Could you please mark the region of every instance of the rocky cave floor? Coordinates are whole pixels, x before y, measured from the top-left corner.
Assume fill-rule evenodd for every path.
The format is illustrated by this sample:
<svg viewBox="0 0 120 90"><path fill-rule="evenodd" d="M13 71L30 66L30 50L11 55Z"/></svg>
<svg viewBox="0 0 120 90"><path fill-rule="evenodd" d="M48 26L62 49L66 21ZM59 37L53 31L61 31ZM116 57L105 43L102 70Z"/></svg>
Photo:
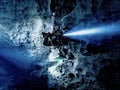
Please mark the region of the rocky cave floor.
<svg viewBox="0 0 120 90"><path fill-rule="evenodd" d="M62 31L64 33L79 24L80 27L83 28L87 27L87 28L105 24L119 22L120 18L120 0L0 0L0 48L4 48L14 46L20 48L24 48L27 52L34 60L31 67L31 71L29 77L24 79L21 83L13 84L14 78L10 76L0 76L0 90L59 90L120 90L120 39L119 35L114 37L110 41L105 40L101 41L101 45L96 45L88 43L85 41L78 42L73 40L69 41L68 44L57 47L54 45L48 46L44 46L43 43L44 39L41 32L51 33L58 30ZM0 70L2 68L0 65ZM24 60L24 56L22 59Z"/></svg>

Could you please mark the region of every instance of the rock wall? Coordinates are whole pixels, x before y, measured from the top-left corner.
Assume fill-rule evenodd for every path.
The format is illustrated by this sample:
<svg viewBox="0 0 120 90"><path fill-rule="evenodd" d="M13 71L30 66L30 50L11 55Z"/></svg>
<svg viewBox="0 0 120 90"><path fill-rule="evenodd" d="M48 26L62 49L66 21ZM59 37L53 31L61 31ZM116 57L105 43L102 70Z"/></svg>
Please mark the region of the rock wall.
<svg viewBox="0 0 120 90"><path fill-rule="evenodd" d="M59 30L64 33L74 27L78 25L81 29L93 27L98 25L102 25L117 22L119 22L120 18L120 0L59 0L2 0L0 2L0 48L5 49L3 48L15 47L20 49L25 50L24 55L30 56L33 61L31 65L29 76L27 79L22 82L18 83L14 85L6 82L7 80L10 81L15 79L4 76L4 79L0 74L0 81L5 80L4 84L0 83L0 87L3 90L15 89L18 90L38 90L42 88L46 89L55 90L83 90L90 89L90 90L94 89L101 90L101 89L106 90L110 90L114 89L115 90L120 89L119 76L120 76L119 69L120 65L119 61L120 57L119 58L120 50L120 43L119 36L115 36L114 38L109 41L103 40L102 45L98 46L87 43L84 41L78 42L71 40L67 45L63 45L57 48L53 46L49 47L43 45L43 39L42 32L53 32ZM0 67L1 73L2 73L2 67ZM23 56L20 57L24 60Z"/></svg>

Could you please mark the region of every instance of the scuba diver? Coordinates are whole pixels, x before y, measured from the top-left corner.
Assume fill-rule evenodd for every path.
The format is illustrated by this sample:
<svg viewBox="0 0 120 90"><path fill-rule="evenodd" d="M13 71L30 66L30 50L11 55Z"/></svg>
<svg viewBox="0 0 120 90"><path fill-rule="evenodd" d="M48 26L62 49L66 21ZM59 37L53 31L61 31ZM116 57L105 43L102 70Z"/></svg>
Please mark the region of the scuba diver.
<svg viewBox="0 0 120 90"><path fill-rule="evenodd" d="M67 45L69 41L69 39L63 36L63 35L62 31L58 30L56 30L52 33L48 32L49 33L42 32L42 33L44 40L43 44L46 46L52 46L59 47L63 45Z"/></svg>

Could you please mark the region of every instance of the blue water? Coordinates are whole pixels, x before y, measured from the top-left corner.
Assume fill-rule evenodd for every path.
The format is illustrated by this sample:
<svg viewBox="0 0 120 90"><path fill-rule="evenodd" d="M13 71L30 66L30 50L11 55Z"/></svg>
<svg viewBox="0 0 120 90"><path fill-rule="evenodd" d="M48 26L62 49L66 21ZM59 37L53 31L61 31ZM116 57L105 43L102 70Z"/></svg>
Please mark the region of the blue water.
<svg viewBox="0 0 120 90"><path fill-rule="evenodd" d="M29 77L31 70L31 65L33 61L30 57L30 56L24 48L22 48L10 46L11 47L1 48L0 49L0 87L4 87L4 88L9 86L14 85L21 82Z"/></svg>
<svg viewBox="0 0 120 90"><path fill-rule="evenodd" d="M104 39L109 39L109 40L113 38L114 36L119 35L120 35L120 22L116 22L118 23L113 23L104 25L94 26L95 27L81 29L79 25L73 28L64 34L64 36L72 39L79 40L83 40L89 43L99 42L103 40Z"/></svg>

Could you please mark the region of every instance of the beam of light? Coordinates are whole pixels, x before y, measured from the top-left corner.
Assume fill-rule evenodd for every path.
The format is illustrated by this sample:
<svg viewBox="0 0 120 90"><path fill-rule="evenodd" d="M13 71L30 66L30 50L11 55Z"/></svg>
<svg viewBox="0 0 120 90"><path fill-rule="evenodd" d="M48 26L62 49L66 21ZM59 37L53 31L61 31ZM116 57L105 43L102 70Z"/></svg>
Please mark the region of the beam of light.
<svg viewBox="0 0 120 90"><path fill-rule="evenodd" d="M24 48L14 47L10 47L6 48L0 48L0 56L3 57L9 62L13 64L17 67L24 70L29 70L31 66L31 65L33 62L34 61L31 56L30 57L28 53Z"/></svg>
<svg viewBox="0 0 120 90"><path fill-rule="evenodd" d="M35 60L31 58L33 57L29 56L29 55L25 49L24 48L14 47L13 47L9 46L11 47L1 48L0 49L0 68L3 68L4 71L8 73L5 75L9 75L11 77L11 81L12 80L10 85L13 85L13 83L15 84L19 83L23 80L29 77L29 76L31 72L31 66L34 61ZM2 72L0 72L0 74L2 74L4 73ZM8 85L8 83L4 83L7 85ZM1 78L1 75L0 76Z"/></svg>
<svg viewBox="0 0 120 90"><path fill-rule="evenodd" d="M83 40L87 42L92 42L96 40L100 41L101 40L105 38L109 39L116 35L119 35L120 33L120 29L119 25L120 27L120 23L115 23L113 24L105 25L91 28L83 29L81 31L80 26L76 26L76 27L70 30L64 34L63 35L63 36L77 40Z"/></svg>
<svg viewBox="0 0 120 90"><path fill-rule="evenodd" d="M88 35L100 32L95 29L87 29L89 30L85 29L87 30L82 30L78 31L80 30L73 32L69 33L65 33L64 36L71 36L82 35L86 35L90 34Z"/></svg>

